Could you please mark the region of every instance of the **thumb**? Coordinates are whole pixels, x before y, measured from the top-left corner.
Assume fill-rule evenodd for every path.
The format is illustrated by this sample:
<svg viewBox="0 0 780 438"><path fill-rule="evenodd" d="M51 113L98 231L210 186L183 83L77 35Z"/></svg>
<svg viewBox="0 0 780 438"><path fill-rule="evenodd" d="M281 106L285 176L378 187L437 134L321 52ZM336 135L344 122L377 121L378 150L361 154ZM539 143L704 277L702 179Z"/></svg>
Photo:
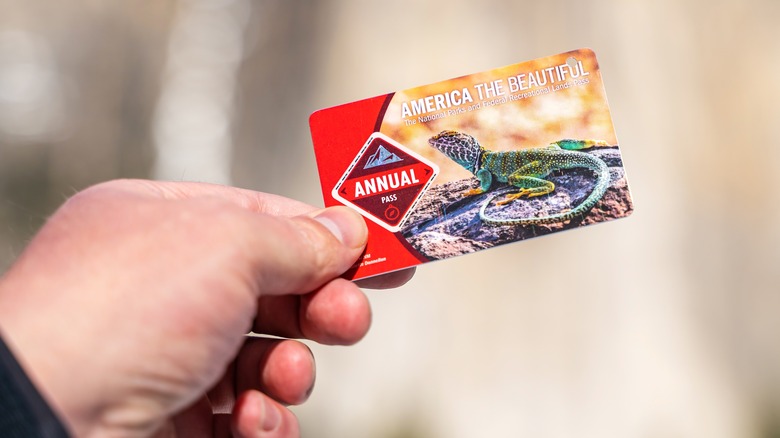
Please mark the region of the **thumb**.
<svg viewBox="0 0 780 438"><path fill-rule="evenodd" d="M333 207L295 217L284 217L253 214L252 229L249 233L252 237L249 241L250 269L256 273L258 284L257 291L263 295L273 295L303 293L312 291L348 270L363 252L367 239L367 229L364 219L356 212L346 207Z"/></svg>

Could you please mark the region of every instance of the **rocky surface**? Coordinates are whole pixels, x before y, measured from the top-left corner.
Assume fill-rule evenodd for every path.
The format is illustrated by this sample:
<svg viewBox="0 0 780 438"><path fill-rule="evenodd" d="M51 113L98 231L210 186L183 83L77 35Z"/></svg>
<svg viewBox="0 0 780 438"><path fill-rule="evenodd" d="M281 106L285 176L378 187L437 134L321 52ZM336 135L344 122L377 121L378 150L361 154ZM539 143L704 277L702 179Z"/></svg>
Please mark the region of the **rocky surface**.
<svg viewBox="0 0 780 438"><path fill-rule="evenodd" d="M575 169L553 173L547 178L556 184L556 190L551 194L529 199L524 197L504 206L497 206L495 202L504 198L503 194L516 191L506 184L495 185L488 193L472 196L464 196L465 192L479 185L475 177L431 187L420 201L401 232L413 247L428 258L435 260L468 253L506 243L626 216L631 212L632 206L619 152L616 148L594 150L589 153L602 159L610 167L611 184L604 196L588 213L564 223L545 225L486 225L479 219L479 209L488 198L500 194L487 208L486 215L499 218L540 217L569 210L586 199L595 185L595 175L586 169Z"/></svg>

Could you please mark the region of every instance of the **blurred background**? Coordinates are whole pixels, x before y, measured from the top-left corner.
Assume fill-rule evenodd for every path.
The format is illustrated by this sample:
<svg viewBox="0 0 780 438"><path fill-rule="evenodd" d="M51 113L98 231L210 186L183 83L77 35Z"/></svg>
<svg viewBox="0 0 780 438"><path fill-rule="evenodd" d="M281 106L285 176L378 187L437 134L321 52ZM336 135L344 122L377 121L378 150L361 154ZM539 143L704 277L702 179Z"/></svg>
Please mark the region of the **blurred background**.
<svg viewBox="0 0 780 438"><path fill-rule="evenodd" d="M780 196L776 173L780 172L780 37L780 4L777 0L535 1L392 1L204 0L111 2L92 0L0 0L0 267L6 269L50 213L69 195L94 183L120 177L207 181L271 192L322 205L308 127L308 115L316 109L587 46L598 54L636 210L628 219L514 244L467 257L422 266L413 282L395 291L368 292L374 308L374 330L355 348L313 347L318 358L318 385L308 404L295 408L306 437L448 438L471 437L757 437L780 437Z"/></svg>

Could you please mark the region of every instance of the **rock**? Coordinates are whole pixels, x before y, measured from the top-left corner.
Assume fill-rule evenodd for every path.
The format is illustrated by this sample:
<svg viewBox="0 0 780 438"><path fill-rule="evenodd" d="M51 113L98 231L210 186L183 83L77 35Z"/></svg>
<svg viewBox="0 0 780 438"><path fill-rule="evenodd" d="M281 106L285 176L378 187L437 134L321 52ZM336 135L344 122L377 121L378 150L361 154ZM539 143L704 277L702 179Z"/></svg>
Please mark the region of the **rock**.
<svg viewBox="0 0 780 438"><path fill-rule="evenodd" d="M411 245L425 256L433 260L446 258L546 234L552 232L591 224L626 216L633 210L619 152L616 148L588 151L602 159L610 168L611 184L602 198L588 213L567 222L547 225L486 225L479 219L479 209L487 199L494 198L486 210L488 216L499 218L542 217L568 210L584 201L595 185L595 175L586 169L577 169L555 172L547 178L556 184L556 190L548 195L532 198L522 198L503 206L495 205L506 194L517 191L507 184L497 184L484 195L464 196L467 191L478 186L478 180L474 177L447 183L430 188L420 201L401 232Z"/></svg>
<svg viewBox="0 0 780 438"><path fill-rule="evenodd" d="M443 259L452 256L452 247L459 248L460 253L468 253L492 247L490 243L470 239L439 232L426 231L412 236L408 239L410 244L431 259Z"/></svg>

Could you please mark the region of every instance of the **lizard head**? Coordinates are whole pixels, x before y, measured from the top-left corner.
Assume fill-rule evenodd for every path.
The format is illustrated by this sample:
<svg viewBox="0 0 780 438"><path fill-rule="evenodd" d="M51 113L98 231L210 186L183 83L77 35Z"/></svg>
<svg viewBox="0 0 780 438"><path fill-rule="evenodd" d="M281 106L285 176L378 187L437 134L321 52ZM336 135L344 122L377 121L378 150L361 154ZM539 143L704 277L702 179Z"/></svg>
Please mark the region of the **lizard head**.
<svg viewBox="0 0 780 438"><path fill-rule="evenodd" d="M470 172L475 173L478 169L483 149L478 142L473 136L463 133L445 130L427 140L431 146L438 150Z"/></svg>

